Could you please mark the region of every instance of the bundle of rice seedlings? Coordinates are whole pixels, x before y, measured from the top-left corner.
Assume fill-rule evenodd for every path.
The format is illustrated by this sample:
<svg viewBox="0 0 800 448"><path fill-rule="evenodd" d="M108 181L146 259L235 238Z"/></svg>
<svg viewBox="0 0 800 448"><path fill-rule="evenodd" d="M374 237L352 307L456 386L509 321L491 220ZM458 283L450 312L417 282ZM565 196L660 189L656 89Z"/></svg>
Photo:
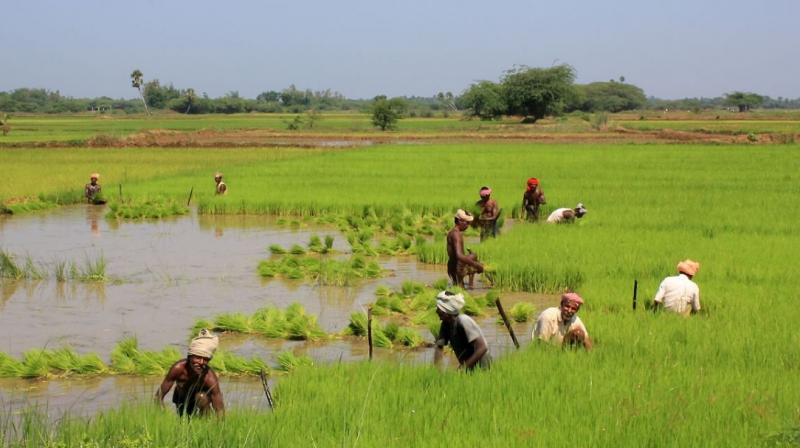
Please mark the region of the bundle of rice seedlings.
<svg viewBox="0 0 800 448"><path fill-rule="evenodd" d="M279 369L285 372L291 372L300 367L307 366L313 366L313 360L307 356L297 356L290 351L282 351L277 356L277 360L279 364Z"/></svg>
<svg viewBox="0 0 800 448"><path fill-rule="evenodd" d="M112 370L118 373L127 374L135 373L136 369L134 358L138 356L138 342L135 337L130 337L119 342L112 351L111 356L111 366Z"/></svg>
<svg viewBox="0 0 800 448"><path fill-rule="evenodd" d="M246 333L250 332L249 320L247 316L241 313L225 313L227 314L222 314L216 317L213 328L214 330L223 331L229 331L233 332Z"/></svg>
<svg viewBox="0 0 800 448"><path fill-rule="evenodd" d="M77 367L77 372L83 374L99 374L107 372L108 368L98 355L94 353L90 353L80 357L78 366Z"/></svg>
<svg viewBox="0 0 800 448"><path fill-rule="evenodd" d="M308 245L308 249L313 252L319 253L323 252L324 248L321 238L315 234L310 237Z"/></svg>
<svg viewBox="0 0 800 448"><path fill-rule="evenodd" d="M0 277L5 278L15 279L19 279L23 278L23 270L18 266L14 260L14 256L0 248Z"/></svg>
<svg viewBox="0 0 800 448"><path fill-rule="evenodd" d="M512 306L509 312L510 317L516 322L521 323L529 321L533 316L535 312L535 307L533 304L526 302L518 302Z"/></svg>
<svg viewBox="0 0 800 448"><path fill-rule="evenodd" d="M289 252L294 255L303 255L306 253L306 249L299 245L299 244L295 244L290 248Z"/></svg>
<svg viewBox="0 0 800 448"><path fill-rule="evenodd" d="M41 349L35 349L24 352L23 356L22 365L20 377L25 378L38 378L47 377L49 374L49 367L48 365L49 357L46 351Z"/></svg>
<svg viewBox="0 0 800 448"><path fill-rule="evenodd" d="M280 338L285 336L287 324L283 311L273 307L258 309L250 320L250 325L252 332L260 334L270 338Z"/></svg>
<svg viewBox="0 0 800 448"><path fill-rule="evenodd" d="M483 308L484 308L483 304L478 302L475 298L465 295L465 304L462 311L466 314L472 316L479 316L483 314Z"/></svg>
<svg viewBox="0 0 800 448"><path fill-rule="evenodd" d="M345 334L356 336L366 336L367 332L368 318L366 313L362 312L355 312L350 315L350 320L348 326L345 330Z"/></svg>
<svg viewBox="0 0 800 448"><path fill-rule="evenodd" d="M387 322L381 329L388 339L392 341L395 341L398 332L400 328L399 325L393 322Z"/></svg>
<svg viewBox="0 0 800 448"><path fill-rule="evenodd" d="M273 244L269 246L269 250L271 254L275 255L279 255L286 254L287 251L281 246L277 244Z"/></svg>
<svg viewBox="0 0 800 448"><path fill-rule="evenodd" d="M65 282L68 277L68 264L65 260L60 260L55 262L54 267L54 271L55 277L58 282Z"/></svg>
<svg viewBox="0 0 800 448"><path fill-rule="evenodd" d="M326 335L325 334L318 325L314 316L307 316L303 317L299 317L289 321L287 327L287 335L289 339L300 340L314 340L322 338Z"/></svg>
<svg viewBox="0 0 800 448"><path fill-rule="evenodd" d="M331 235L326 235L324 241L326 252L330 252L333 248L334 241L334 237Z"/></svg>
<svg viewBox="0 0 800 448"><path fill-rule="evenodd" d="M372 334L373 338L373 346L381 348L392 348L393 345L391 340L382 329L376 326L373 330Z"/></svg>
<svg viewBox="0 0 800 448"><path fill-rule="evenodd" d="M0 377L21 377L23 370L23 364L19 361L4 353L0 353Z"/></svg>
<svg viewBox="0 0 800 448"><path fill-rule="evenodd" d="M414 348L422 345L424 341L421 335L415 330L411 328L407 327L402 327L397 330L395 340L396 342L403 345L407 347Z"/></svg>
<svg viewBox="0 0 800 448"><path fill-rule="evenodd" d="M380 276L382 271L379 264L375 261L369 262L364 270L363 276L367 278L376 278Z"/></svg>
<svg viewBox="0 0 800 448"><path fill-rule="evenodd" d="M391 311L401 313L405 313L405 308L402 300L398 296L392 295L390 296L379 297L377 301L375 302L375 306Z"/></svg>
<svg viewBox="0 0 800 448"><path fill-rule="evenodd" d="M106 276L105 272L106 268L106 262L104 256L101 255L97 260L93 261L88 258L85 261L84 267L80 272L77 278L78 280L86 282L102 282L106 280Z"/></svg>
<svg viewBox="0 0 800 448"><path fill-rule="evenodd" d="M211 321L204 319L198 319L194 324L191 330L191 338L198 334L200 330L205 329L213 329L214 325Z"/></svg>
<svg viewBox="0 0 800 448"><path fill-rule="evenodd" d="M29 279L36 280L40 280L46 278L47 276L45 268L40 264L35 263L31 257L27 256L24 268L25 276Z"/></svg>
<svg viewBox="0 0 800 448"><path fill-rule="evenodd" d="M379 285L376 289L374 294L378 297L387 297L393 294L393 291L388 286L384 285Z"/></svg>
<svg viewBox="0 0 800 448"><path fill-rule="evenodd" d="M411 281L404 281L401 286L400 294L405 297L411 297L416 295L424 291L426 287L422 283Z"/></svg>
<svg viewBox="0 0 800 448"><path fill-rule="evenodd" d="M51 369L59 371L65 374L71 373L80 363L80 357L73 349L66 347L54 350L50 353L49 366Z"/></svg>

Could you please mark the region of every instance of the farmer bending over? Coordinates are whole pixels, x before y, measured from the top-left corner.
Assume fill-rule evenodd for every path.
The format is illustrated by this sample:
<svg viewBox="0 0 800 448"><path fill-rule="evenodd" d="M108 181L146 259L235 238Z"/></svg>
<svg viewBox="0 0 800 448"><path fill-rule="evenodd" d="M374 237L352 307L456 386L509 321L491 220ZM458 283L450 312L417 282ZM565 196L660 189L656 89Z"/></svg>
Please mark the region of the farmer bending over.
<svg viewBox="0 0 800 448"><path fill-rule="evenodd" d="M657 310L663 306L663 308L676 313L684 315L695 314L701 309L699 287L692 279L699 269L700 263L688 259L678 263L677 267L678 275L665 278L661 283L654 298L654 310Z"/></svg>
<svg viewBox="0 0 800 448"><path fill-rule="evenodd" d="M224 402L217 375L208 365L219 343L219 338L203 328L198 335L190 342L187 358L177 361L169 370L156 394L157 403L162 403L164 397L175 383L175 388L172 399L180 416L186 415L190 417L197 411L202 415L206 415L212 406L217 417L224 417Z"/></svg>
<svg viewBox="0 0 800 448"><path fill-rule="evenodd" d="M547 223L573 223L577 219L583 217L588 211L581 202L573 209L567 208L561 208L557 209L550 214L547 219Z"/></svg>
<svg viewBox="0 0 800 448"><path fill-rule="evenodd" d="M441 324L434 355L434 363L438 364L441 360L444 347L449 344L452 348L459 362L459 369L464 368L471 371L477 366L488 369L491 360L485 338L478 324L470 317L460 312L464 305L464 298L462 294L456 294L449 291L442 291L437 296L437 313L442 323Z"/></svg>
<svg viewBox="0 0 800 448"><path fill-rule="evenodd" d="M572 292L561 295L560 307L552 307L545 310L538 316L531 339L559 344L563 347L581 345L587 350L592 349L592 342L585 327L580 318L576 315L584 301L577 293Z"/></svg>
<svg viewBox="0 0 800 448"><path fill-rule="evenodd" d="M84 193L88 203L96 203L99 199L99 195L101 191L101 186L98 182L100 175L97 173L92 173L90 176L90 182L85 185Z"/></svg>
<svg viewBox="0 0 800 448"><path fill-rule="evenodd" d="M214 177L216 184L216 188L215 190L217 195L222 195L226 194L227 190L227 185L222 181L223 174L219 172L217 172Z"/></svg>
<svg viewBox="0 0 800 448"><path fill-rule="evenodd" d="M477 261L477 256L473 254L464 254L463 233L473 220L473 216L459 208L454 218L454 226L447 235L448 270L448 274L454 286L460 287L464 287L464 277L470 277L476 273L482 273L484 269L483 265Z"/></svg>
<svg viewBox="0 0 800 448"><path fill-rule="evenodd" d="M489 237L496 237L498 232L497 223L500 210L496 200L490 198L492 192L491 188L487 186L484 186L480 189L479 194L481 199L476 202L476 206L480 207L480 213L478 217L478 223L480 230L480 240L482 241Z"/></svg>
<svg viewBox="0 0 800 448"><path fill-rule="evenodd" d="M546 203L544 194L539 184L539 180L536 178L528 178L526 186L526 190L523 196L522 207L528 221L534 222L538 221L540 206Z"/></svg>

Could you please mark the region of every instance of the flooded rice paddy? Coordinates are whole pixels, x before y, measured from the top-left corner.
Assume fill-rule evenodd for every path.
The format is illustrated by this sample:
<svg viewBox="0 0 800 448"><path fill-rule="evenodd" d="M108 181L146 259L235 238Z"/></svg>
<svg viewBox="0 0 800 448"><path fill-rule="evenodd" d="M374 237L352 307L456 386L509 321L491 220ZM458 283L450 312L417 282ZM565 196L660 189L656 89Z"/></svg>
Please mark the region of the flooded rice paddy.
<svg viewBox="0 0 800 448"><path fill-rule="evenodd" d="M313 234L335 236L334 249L346 253L350 246L335 228L312 226L289 227L278 225L273 217L192 215L155 221L125 222L104 219L105 207L75 206L26 215L0 218L0 249L50 266L61 260L80 264L104 257L109 281L104 283L58 282L53 278L42 280L0 280L0 326L3 330L0 351L17 356L32 348L56 348L69 345L81 353L96 352L106 360L117 342L127 336L137 336L140 348L156 351L171 345L184 352L194 321L227 312L251 313L270 304L282 308L299 301L309 313L316 315L322 328L329 333L339 332L347 326L350 314L375 301L374 291L380 284L398 288L406 279L429 284L447 276L443 266L419 264L414 257L380 257L380 265L389 272L385 278L344 287L319 285L302 281L264 280L256 271L257 262L269 256L268 245L305 245ZM51 415L64 411L90 413L127 401L150 397L161 378L152 377L102 377L52 380L0 379L0 408L20 410L31 405L43 405ZM256 355L274 364L275 353L285 350L307 355L320 363L362 360L368 356L365 340L347 337L320 342L275 340L236 334L223 334L220 347L245 356ZM223 387L230 407L264 406L260 383L252 378L223 378ZM514 348L505 329L497 325L495 313L486 313L491 316L479 320L495 358ZM433 350L427 347L413 350L376 350L374 356L402 362L432 362ZM538 310L555 303L553 297L506 293L502 298L507 308L519 299L535 303ZM529 342L530 324L520 324L514 327L522 344ZM433 339L426 329L419 329L428 341Z"/></svg>

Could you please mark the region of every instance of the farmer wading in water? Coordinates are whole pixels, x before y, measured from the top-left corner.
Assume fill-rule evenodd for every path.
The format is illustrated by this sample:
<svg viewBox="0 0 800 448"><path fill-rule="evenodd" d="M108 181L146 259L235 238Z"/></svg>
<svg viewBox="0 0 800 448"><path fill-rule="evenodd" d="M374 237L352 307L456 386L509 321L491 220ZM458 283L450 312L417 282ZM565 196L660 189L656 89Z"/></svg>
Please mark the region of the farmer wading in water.
<svg viewBox="0 0 800 448"><path fill-rule="evenodd" d="M464 254L463 232L468 228L474 217L460 208L454 218L454 226L447 235L448 270L448 274L454 286L464 287L464 278L484 271L483 265L477 261L477 256L473 254Z"/></svg>
<svg viewBox="0 0 800 448"><path fill-rule="evenodd" d="M175 384L172 400L176 407L179 415L191 416L196 412L205 416L213 406L217 417L223 417L225 412L223 398L217 375L208 365L219 343L218 337L204 328L190 343L187 358L177 361L169 370L156 394L156 399L159 404L163 403L163 398Z"/></svg>

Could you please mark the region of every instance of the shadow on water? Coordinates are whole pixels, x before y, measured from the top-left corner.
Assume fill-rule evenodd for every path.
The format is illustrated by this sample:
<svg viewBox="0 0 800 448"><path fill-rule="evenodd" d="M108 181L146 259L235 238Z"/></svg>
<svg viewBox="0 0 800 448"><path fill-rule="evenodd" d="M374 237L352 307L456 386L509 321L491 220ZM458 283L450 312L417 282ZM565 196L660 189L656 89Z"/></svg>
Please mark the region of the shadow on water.
<svg viewBox="0 0 800 448"><path fill-rule="evenodd" d="M5 331L0 350L17 357L30 348L70 346L81 352L95 352L106 358L119 340L134 334L144 350L159 350L171 344L183 353L195 320L227 312L251 313L267 305L283 307L299 301L327 333L338 333L347 326L350 314L373 303L378 285L397 287L410 279L427 284L446 277L445 267L418 263L414 257L381 257L378 262L390 273L384 278L346 287L323 286L300 281L265 280L256 273L257 262L270 256L267 249L272 243L287 247L295 244L306 245L313 234L335 236L334 249L346 253L350 247L336 228L305 225L293 228L277 225L274 217L193 215L156 221L124 222L104 219L105 207L75 206L8 218L0 216L0 245L5 251L51 265L59 261L83 263L88 259L105 258L107 274L122 281L106 283L59 282L52 278L34 281L0 281L0 327ZM80 406L86 414L112 406L131 397L144 398L152 394L159 379L119 377L49 381L0 380L0 405L18 410L31 404L46 403L51 414ZM227 334L222 336L222 348L247 356L256 355L274 364L275 354L287 349L321 363L366 359L368 349L363 338L342 337L322 342L286 341ZM496 311L487 309L488 317L479 320L494 357L514 348L504 327L496 324ZM235 404L245 406L261 394L259 382L250 379L227 378L223 381L242 390L240 398L226 390L226 397ZM413 350L376 350L376 357L406 362L432 362L433 350L427 347ZM534 303L539 310L556 303L554 297L525 294L505 294L502 300L507 309L520 300ZM514 327L522 344L530 341L530 324L519 324ZM428 329L419 329L428 342L434 340Z"/></svg>

